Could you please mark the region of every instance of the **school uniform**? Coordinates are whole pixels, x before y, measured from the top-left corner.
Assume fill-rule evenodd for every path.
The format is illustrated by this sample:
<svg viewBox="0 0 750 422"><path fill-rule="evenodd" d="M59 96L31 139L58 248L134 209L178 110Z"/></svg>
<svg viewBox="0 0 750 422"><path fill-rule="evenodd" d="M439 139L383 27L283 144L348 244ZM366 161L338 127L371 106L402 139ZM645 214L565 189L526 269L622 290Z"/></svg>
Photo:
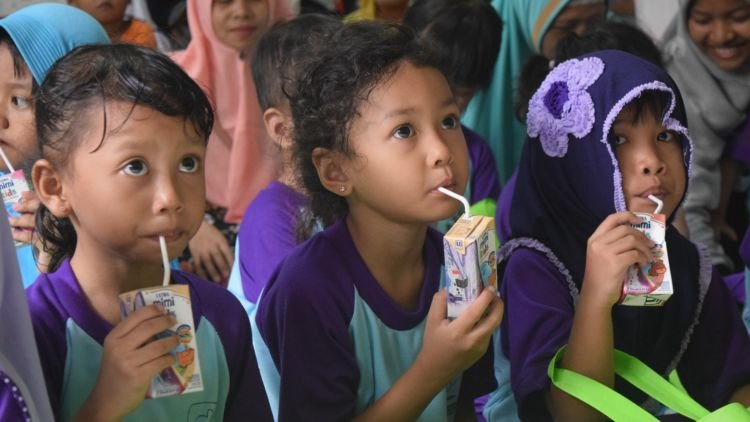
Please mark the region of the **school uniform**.
<svg viewBox="0 0 750 422"><path fill-rule="evenodd" d="M188 273L174 271L172 275L173 284L185 284L189 286L203 386L203 391L143 401L124 421L270 420L270 411L261 382L251 344L250 326L240 305L231 295L219 287ZM84 295L68 260L65 260L55 272L42 275L27 291L33 324L51 403L58 420L69 420L87 399L95 384L99 373L103 350L102 343L113 327L96 313Z"/></svg>
<svg viewBox="0 0 750 422"><path fill-rule="evenodd" d="M242 221L235 246L235 259L227 287L243 305L248 315L252 312L262 290L279 264L298 243L297 226L302 213L308 202L306 197L289 186L274 180L267 188L260 192L247 209Z"/></svg>
<svg viewBox="0 0 750 422"><path fill-rule="evenodd" d="M429 228L423 250L425 274L416 309L406 310L394 302L373 277L357 250L344 221L340 221L296 248L278 269L261 296L253 321L256 332L253 338L261 371L276 420L350 420L368 408L392 386L412 365L421 349L426 317L434 295L441 287L443 256L442 235ZM491 349L484 357L438 393L418 419L428 421L452 421L459 392L472 399L493 390Z"/></svg>

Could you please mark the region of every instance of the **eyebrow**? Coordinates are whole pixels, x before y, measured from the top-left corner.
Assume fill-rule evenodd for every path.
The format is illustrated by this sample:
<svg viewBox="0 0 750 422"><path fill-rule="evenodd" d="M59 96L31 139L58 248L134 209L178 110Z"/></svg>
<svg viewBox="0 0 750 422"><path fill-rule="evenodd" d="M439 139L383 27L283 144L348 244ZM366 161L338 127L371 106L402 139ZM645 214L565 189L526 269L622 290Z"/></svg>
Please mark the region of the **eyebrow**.
<svg viewBox="0 0 750 422"><path fill-rule="evenodd" d="M397 109L389 112L384 115L383 120L386 120L398 116L408 115L414 113L417 109L413 107L406 107L408 108ZM455 98L452 96L447 98L440 104L440 108L445 108L451 105L455 104Z"/></svg>
<svg viewBox="0 0 750 422"><path fill-rule="evenodd" d="M29 82L24 81L20 81L16 78L15 80L7 82L5 82L5 85L11 87L11 88L30 89L31 87L31 83Z"/></svg>
<svg viewBox="0 0 750 422"><path fill-rule="evenodd" d="M718 16L728 16L740 11L745 11L750 8L750 4L741 4ZM691 10L691 14L697 14L702 16L700 17L711 17L715 15L708 11L703 11L699 9L695 7Z"/></svg>

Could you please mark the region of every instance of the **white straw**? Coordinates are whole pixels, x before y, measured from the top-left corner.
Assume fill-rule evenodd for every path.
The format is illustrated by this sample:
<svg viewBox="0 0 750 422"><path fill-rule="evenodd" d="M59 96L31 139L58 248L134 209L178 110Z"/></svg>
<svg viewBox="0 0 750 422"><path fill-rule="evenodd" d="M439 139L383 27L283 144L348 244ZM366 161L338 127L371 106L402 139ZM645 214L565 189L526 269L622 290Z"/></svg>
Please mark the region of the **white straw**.
<svg viewBox="0 0 750 422"><path fill-rule="evenodd" d="M661 200L657 197L653 195L649 195L648 198L649 199L657 204L654 214L659 214L661 211L663 207L663 201Z"/></svg>
<svg viewBox="0 0 750 422"><path fill-rule="evenodd" d="M438 191L459 201L463 204L465 211L463 218L467 219L471 219L470 206L466 198L461 195L455 193L443 187L437 187Z"/></svg>
<svg viewBox="0 0 750 422"><path fill-rule="evenodd" d="M9 173L13 173L15 170L7 156L4 152L0 146L0 156L9 172Z"/></svg>
<svg viewBox="0 0 750 422"><path fill-rule="evenodd" d="M164 236L159 236L159 240L162 258L163 270L164 268L163 286L169 285L171 275L171 271L168 254L166 243Z"/></svg>

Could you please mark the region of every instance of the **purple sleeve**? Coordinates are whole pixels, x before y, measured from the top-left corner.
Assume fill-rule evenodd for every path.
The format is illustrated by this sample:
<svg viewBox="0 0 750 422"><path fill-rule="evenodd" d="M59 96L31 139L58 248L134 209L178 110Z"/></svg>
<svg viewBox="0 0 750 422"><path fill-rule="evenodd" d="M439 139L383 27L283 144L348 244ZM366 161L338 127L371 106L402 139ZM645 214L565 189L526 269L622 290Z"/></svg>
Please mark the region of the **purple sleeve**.
<svg viewBox="0 0 750 422"><path fill-rule="evenodd" d="M332 258L323 256L326 250L330 253L331 245L320 245L316 243L315 247L305 248L285 261L270 282L259 303L256 318L257 325L262 338L269 351L280 377L279 406L279 420L351 420L355 415L355 407L359 378L359 372L352 341L348 333L348 328L353 310L353 286L345 281L352 277L346 273L346 265L331 265L326 263Z"/></svg>
<svg viewBox="0 0 750 422"><path fill-rule="evenodd" d="M692 397L708 408L715 409L727 403L729 398L737 389L750 383L750 338L740 316L737 305L716 271L704 299L700 318L686 351L677 368L681 381Z"/></svg>
<svg viewBox="0 0 750 422"><path fill-rule="evenodd" d="M747 119L740 127L735 137L729 141L725 154L731 159L739 162L747 166L750 166L750 119Z"/></svg>
<svg viewBox="0 0 750 422"><path fill-rule="evenodd" d="M542 393L549 389L550 383L547 373L547 366L558 349L567 343L572 325L574 313L572 299L564 279L557 269L539 253L526 249L519 249L511 257L505 269L500 293L505 301L505 315L501 330L504 351L510 362L511 386L517 403L520 419L527 419L547 411L543 399Z"/></svg>
<svg viewBox="0 0 750 422"><path fill-rule="evenodd" d="M260 293L279 264L297 244L296 229L298 218L296 211L300 206L281 195L266 189L256 199L249 208L243 219L238 236L239 252L239 265L243 289L246 299L255 304Z"/></svg>
<svg viewBox="0 0 750 422"><path fill-rule="evenodd" d="M193 297L198 299L201 314L210 321L220 338L225 353L230 379L230 386L225 408L225 420L253 420L264 421L273 419L265 390L263 386L251 340L250 324L245 311L237 299L227 291L214 284L181 272L182 276L189 277Z"/></svg>
<svg viewBox="0 0 750 422"><path fill-rule="evenodd" d="M62 307L47 275L40 275L36 281L27 289L27 294L34 333L49 398L53 413L58 416L61 406L61 398L67 349L65 338L66 334L66 329L65 325L67 316L62 314Z"/></svg>
<svg viewBox="0 0 750 422"><path fill-rule="evenodd" d="M497 200L500 193L500 185L494 157L490 148L486 141L479 135L467 128L463 127L466 140L472 169L471 180L471 196L470 203L474 204L485 199Z"/></svg>

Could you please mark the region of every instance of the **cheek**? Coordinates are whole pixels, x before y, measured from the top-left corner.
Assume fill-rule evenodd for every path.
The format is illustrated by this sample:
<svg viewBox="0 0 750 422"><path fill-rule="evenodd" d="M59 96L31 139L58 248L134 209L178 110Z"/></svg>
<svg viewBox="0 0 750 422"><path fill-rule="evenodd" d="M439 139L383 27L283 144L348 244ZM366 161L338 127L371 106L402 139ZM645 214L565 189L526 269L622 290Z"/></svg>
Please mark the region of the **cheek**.
<svg viewBox="0 0 750 422"><path fill-rule="evenodd" d="M692 41L697 44L700 44L702 40L706 37L710 30L706 27L701 25L697 25L690 20L689 19L687 28L688 30L688 34Z"/></svg>
<svg viewBox="0 0 750 422"><path fill-rule="evenodd" d="M270 18L270 13L268 3L264 1L252 3L251 8L251 12L259 26L264 27L268 25Z"/></svg>

